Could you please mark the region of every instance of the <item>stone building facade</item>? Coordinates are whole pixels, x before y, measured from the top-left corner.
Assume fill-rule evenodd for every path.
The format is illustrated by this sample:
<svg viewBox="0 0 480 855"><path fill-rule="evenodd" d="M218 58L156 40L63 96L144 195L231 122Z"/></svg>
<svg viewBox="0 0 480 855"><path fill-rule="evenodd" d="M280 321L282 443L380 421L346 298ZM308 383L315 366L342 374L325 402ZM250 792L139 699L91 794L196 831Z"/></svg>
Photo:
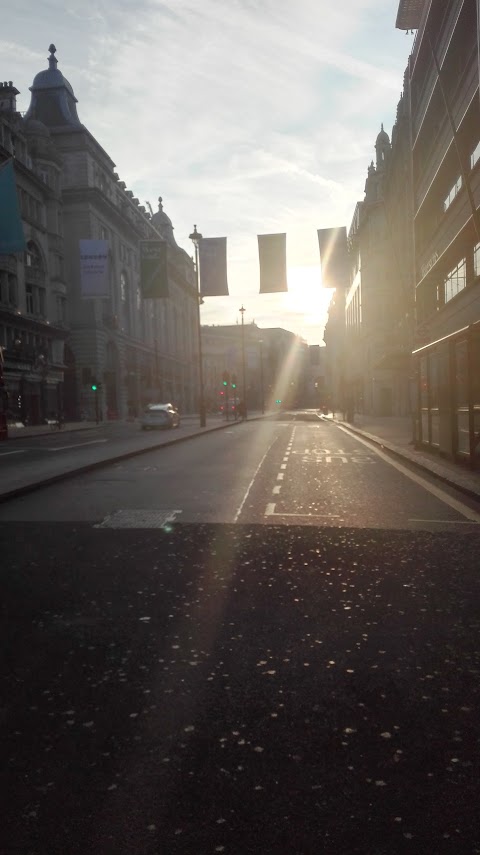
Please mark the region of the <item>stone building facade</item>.
<svg viewBox="0 0 480 855"><path fill-rule="evenodd" d="M416 441L434 450L472 464L480 462L480 135L479 58L480 9L475 0L452 0L448 3L417 2L415 6L400 0L396 27L417 30L407 69L410 91L411 152L413 181L413 224L415 247L416 348L414 354L416 374Z"/></svg>
<svg viewBox="0 0 480 855"><path fill-rule="evenodd" d="M235 391L229 385L228 392L231 400L236 397L247 400L247 408L251 410L271 410L282 406L306 406L308 399L309 367L309 349L307 344L292 332L279 328L260 328L254 323L244 323L243 330L241 324L202 326L202 339L206 408L216 413L224 404L223 373L228 372L230 380L234 375L236 379ZM243 382L243 351L245 355L245 389Z"/></svg>
<svg viewBox="0 0 480 855"><path fill-rule="evenodd" d="M66 418L132 418L146 403L154 400L173 401L183 412L193 410L197 399L198 373L197 315L198 298L193 260L176 244L170 219L163 210L161 198L157 214L146 210L115 172L115 164L78 117L74 91L57 66L55 46L51 45L47 69L37 74L31 87L31 102L25 117L6 107L8 93L0 88L0 115L16 128L15 168L29 250L17 265L28 271L25 280L19 279L19 310L24 304L31 326L29 307L33 307L36 325L42 325L40 310L49 309L45 319L45 360L40 363L48 393L48 403L31 417L35 420L45 416L47 409L63 409ZM90 239L107 240L109 256L109 293L107 298L84 298L81 294L79 241ZM169 297L144 300L141 290L139 240L167 240ZM31 338L17 326L5 334L7 367L15 361L15 347L25 355ZM19 382L33 384L34 376L20 361ZM2 283L8 280L13 259L0 265ZM19 146L25 148L24 163L18 155ZM44 223L36 222L36 204ZM45 282L46 298L38 290ZM29 276L34 290L32 303Z"/></svg>

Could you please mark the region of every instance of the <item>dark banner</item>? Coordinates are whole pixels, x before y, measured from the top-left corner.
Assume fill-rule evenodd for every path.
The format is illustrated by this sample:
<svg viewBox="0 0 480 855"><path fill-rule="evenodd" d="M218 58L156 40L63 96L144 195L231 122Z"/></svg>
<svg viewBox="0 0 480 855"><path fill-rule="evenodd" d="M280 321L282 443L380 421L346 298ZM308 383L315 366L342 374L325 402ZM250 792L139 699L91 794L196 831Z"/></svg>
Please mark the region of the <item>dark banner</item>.
<svg viewBox="0 0 480 855"><path fill-rule="evenodd" d="M336 227L338 228L319 229L318 233L323 285L328 288L343 288L347 286L348 282L347 280L348 268L347 238L346 227Z"/></svg>
<svg viewBox="0 0 480 855"><path fill-rule="evenodd" d="M227 265L227 238L202 238L199 242L199 262L200 290L202 297L207 296L228 296Z"/></svg>
<svg viewBox="0 0 480 855"><path fill-rule="evenodd" d="M259 260L260 264L260 293L267 293L284 292L288 290L287 283L286 254L286 233L279 234L258 235Z"/></svg>
<svg viewBox="0 0 480 855"><path fill-rule="evenodd" d="M167 255L168 245L166 241L158 240L146 240L140 242L140 286L143 299L152 299L169 297L167 262Z"/></svg>
<svg viewBox="0 0 480 855"><path fill-rule="evenodd" d="M8 254L25 251L26 246L16 187L13 159L9 159L8 161L0 165L0 254Z"/></svg>

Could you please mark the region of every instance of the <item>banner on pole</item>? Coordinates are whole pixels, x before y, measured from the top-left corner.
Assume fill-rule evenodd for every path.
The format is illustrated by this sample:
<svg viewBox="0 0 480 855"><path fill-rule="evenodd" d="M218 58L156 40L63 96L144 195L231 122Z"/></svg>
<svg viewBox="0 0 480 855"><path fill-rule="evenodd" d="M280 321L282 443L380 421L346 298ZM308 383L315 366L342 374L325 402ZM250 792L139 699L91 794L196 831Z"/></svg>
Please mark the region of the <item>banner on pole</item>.
<svg viewBox="0 0 480 855"><path fill-rule="evenodd" d="M223 237L221 238L203 238L198 242L199 250L199 260L200 290L202 297L207 296L229 296L227 276L227 239Z"/></svg>
<svg viewBox="0 0 480 855"><path fill-rule="evenodd" d="M276 234L258 235L258 240L260 271L260 293L267 293L284 292L288 290L287 282L286 259L286 233Z"/></svg>
<svg viewBox="0 0 480 855"><path fill-rule="evenodd" d="M140 280L141 292L144 299L153 299L169 297L168 271L168 245L166 241L160 240L142 240L140 243Z"/></svg>
<svg viewBox="0 0 480 855"><path fill-rule="evenodd" d="M80 276L81 298L105 298L110 296L109 281L109 246L108 241L102 240L97 240L83 239L79 241L80 249Z"/></svg>
<svg viewBox="0 0 480 855"><path fill-rule="evenodd" d="M348 263L347 236L346 227L335 227L337 228L321 229L318 230L318 235L322 274L323 286L330 288L343 288L347 286Z"/></svg>
<svg viewBox="0 0 480 855"><path fill-rule="evenodd" d="M25 251L26 246L16 187L13 159L9 160L0 165L0 254L8 254Z"/></svg>

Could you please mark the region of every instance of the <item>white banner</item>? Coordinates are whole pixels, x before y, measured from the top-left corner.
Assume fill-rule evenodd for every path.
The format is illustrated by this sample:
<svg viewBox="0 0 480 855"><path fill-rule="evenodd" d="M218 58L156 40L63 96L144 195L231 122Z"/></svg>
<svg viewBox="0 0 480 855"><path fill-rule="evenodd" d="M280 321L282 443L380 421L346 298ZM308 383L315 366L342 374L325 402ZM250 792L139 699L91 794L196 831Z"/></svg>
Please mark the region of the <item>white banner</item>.
<svg viewBox="0 0 480 855"><path fill-rule="evenodd" d="M108 241L102 240L80 240L80 275L81 295L84 298L95 297L109 297L109 246Z"/></svg>

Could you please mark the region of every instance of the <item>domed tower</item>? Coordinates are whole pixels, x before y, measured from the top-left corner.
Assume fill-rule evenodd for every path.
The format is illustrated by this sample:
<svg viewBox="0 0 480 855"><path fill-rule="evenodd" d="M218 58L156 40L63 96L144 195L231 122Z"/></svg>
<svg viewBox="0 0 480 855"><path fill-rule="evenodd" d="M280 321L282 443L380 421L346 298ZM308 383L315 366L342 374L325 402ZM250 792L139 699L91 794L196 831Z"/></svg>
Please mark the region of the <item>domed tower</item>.
<svg viewBox="0 0 480 855"><path fill-rule="evenodd" d="M381 130L377 137L375 145L376 155L376 167L377 171L382 171L384 170L391 151L391 146L389 136L384 130L383 123L381 125Z"/></svg>
<svg viewBox="0 0 480 855"><path fill-rule="evenodd" d="M41 122L48 127L68 126L78 128L82 127L77 114L76 105L77 101L70 84L58 69L55 54L57 48L52 43L49 48L50 54L48 58L49 68L36 74L30 90L32 94L30 106L24 119L33 119Z"/></svg>
<svg viewBox="0 0 480 855"><path fill-rule="evenodd" d="M167 214L164 212L162 202L162 197L158 197L159 209L151 218L151 222L162 237L165 240L172 246L177 247L173 232L173 226L171 221Z"/></svg>

